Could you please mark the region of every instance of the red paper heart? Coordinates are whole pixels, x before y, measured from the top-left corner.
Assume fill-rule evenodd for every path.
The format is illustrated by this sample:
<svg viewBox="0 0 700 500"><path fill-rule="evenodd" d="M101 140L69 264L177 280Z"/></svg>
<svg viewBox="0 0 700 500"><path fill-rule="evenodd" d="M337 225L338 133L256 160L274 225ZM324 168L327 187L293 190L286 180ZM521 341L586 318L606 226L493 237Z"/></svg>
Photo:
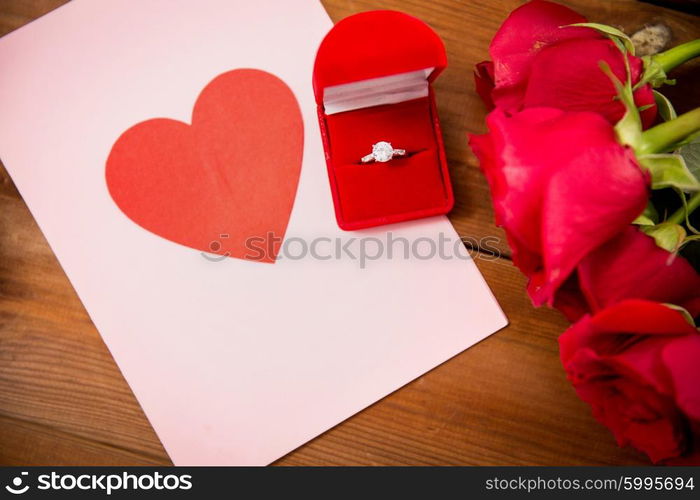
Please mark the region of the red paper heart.
<svg viewBox="0 0 700 500"><path fill-rule="evenodd" d="M250 260L274 262L288 223L300 175L303 144L303 122L295 96L286 84L274 75L256 69L237 69L217 76L203 89L194 106L191 125L167 118L157 118L138 123L124 132L114 144L106 163L106 182L112 198L125 215L145 229L171 241L202 251Z"/></svg>

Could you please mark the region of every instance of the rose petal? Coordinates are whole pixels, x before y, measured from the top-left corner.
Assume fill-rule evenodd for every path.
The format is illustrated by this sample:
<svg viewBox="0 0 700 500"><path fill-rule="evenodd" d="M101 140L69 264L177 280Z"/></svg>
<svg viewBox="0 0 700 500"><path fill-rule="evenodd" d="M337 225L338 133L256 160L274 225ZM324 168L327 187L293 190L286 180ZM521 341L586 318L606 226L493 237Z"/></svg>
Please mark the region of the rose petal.
<svg viewBox="0 0 700 500"><path fill-rule="evenodd" d="M524 107L548 106L573 111L592 111L601 114L612 124L617 123L625 113L625 106L617 97L617 92L613 83L600 67L600 63L604 61L619 80L624 82L627 77L623 54L610 39L591 39L570 40L544 48L534 57L530 73L527 80L523 103ZM652 105L643 113L645 129L655 120L656 109L654 97L648 84L635 92L635 99L638 107ZM643 68L641 59L628 55L632 85L639 81Z"/></svg>
<svg viewBox="0 0 700 500"><path fill-rule="evenodd" d="M577 322L572 325L560 335L558 339L560 355L560 359L564 367L568 370L569 363L580 349L585 348L587 340L591 333L591 319L589 315L586 315Z"/></svg>
<svg viewBox="0 0 700 500"><path fill-rule="evenodd" d="M476 91L486 106L489 111L495 107L491 96L494 86L493 63L490 61L482 61L475 66L474 78Z"/></svg>
<svg viewBox="0 0 700 500"><path fill-rule="evenodd" d="M688 417L700 423L700 333L696 329L696 334L688 336L668 344L662 352L662 358L669 373L674 387L677 403L683 410Z"/></svg>
<svg viewBox="0 0 700 500"><path fill-rule="evenodd" d="M628 299L605 309L593 316L591 320L593 327L602 332L628 333L642 335L697 335L697 329L687 321L680 312L662 304L642 299Z"/></svg>
<svg viewBox="0 0 700 500"><path fill-rule="evenodd" d="M590 405L595 418L611 430L620 446L631 444L649 455L653 462L657 462L680 455L687 448L687 437L683 434L684 423L682 418L671 399L656 392L653 387L624 376L617 368L588 348L580 348L566 365L567 371L578 396Z"/></svg>
<svg viewBox="0 0 700 500"><path fill-rule="evenodd" d="M559 338L561 361L565 366L579 349L589 347L602 356L613 356L620 353L625 344L632 345L629 341L644 336L657 336L664 338L675 336L698 335L697 330L677 311L660 303L638 299L628 299L607 308L592 316L587 314L567 329Z"/></svg>
<svg viewBox="0 0 700 500"><path fill-rule="evenodd" d="M514 10L504 22L492 40L489 50L494 66L494 80L496 85L493 96L495 104L509 110L517 110L521 106L525 80L528 75L534 56L543 48L554 43L574 38L601 38L600 34L593 29L582 27L565 27L572 24L586 22L585 18L567 7L547 1L534 0Z"/></svg>
<svg viewBox="0 0 700 500"><path fill-rule="evenodd" d="M490 184L497 223L505 229L514 252L513 261L531 280L527 290L535 304L552 303L557 289L567 278L585 255L628 225L646 207L649 177L639 168L631 151L618 144L613 127L599 115L592 113L568 113L554 108L531 108L510 117L497 108L487 118L490 140L472 138L472 144Z"/></svg>
<svg viewBox="0 0 700 500"><path fill-rule="evenodd" d="M665 336L655 336L649 337L644 335L632 336L628 334L621 335L597 336L595 340L597 353L603 350L614 351L614 355L604 356L605 360L615 366L616 371L637 383L653 387L655 391L666 396L673 397L673 390L661 354L668 343L676 340Z"/></svg>
<svg viewBox="0 0 700 500"><path fill-rule="evenodd" d="M639 110L642 126L645 129L650 127L655 124L657 118L658 110L651 85L645 84L636 90L633 95L636 105L640 108L646 108Z"/></svg>
<svg viewBox="0 0 700 500"><path fill-rule="evenodd" d="M554 171L543 197L542 228L545 285L529 289L530 296L536 304L546 303L551 305L557 289L570 274L584 256L628 225L642 212L647 203L649 178L639 167L631 151L616 144L589 141L586 149L578 151L583 139L580 135L572 154L578 154L564 168ZM585 126L571 127L582 135L589 134L595 138L598 134Z"/></svg>

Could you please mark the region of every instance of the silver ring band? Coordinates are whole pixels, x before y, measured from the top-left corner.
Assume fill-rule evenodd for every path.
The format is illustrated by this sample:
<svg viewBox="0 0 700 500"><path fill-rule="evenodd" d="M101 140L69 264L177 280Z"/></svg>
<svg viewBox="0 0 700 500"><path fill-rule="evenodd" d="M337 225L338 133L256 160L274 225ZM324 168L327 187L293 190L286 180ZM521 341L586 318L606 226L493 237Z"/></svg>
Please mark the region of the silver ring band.
<svg viewBox="0 0 700 500"><path fill-rule="evenodd" d="M360 162L364 163L377 162L382 163L387 162L393 159L393 157L400 156L405 156L407 153L405 149L394 149L390 143L385 141L380 141L372 145L372 152L369 154L362 157Z"/></svg>

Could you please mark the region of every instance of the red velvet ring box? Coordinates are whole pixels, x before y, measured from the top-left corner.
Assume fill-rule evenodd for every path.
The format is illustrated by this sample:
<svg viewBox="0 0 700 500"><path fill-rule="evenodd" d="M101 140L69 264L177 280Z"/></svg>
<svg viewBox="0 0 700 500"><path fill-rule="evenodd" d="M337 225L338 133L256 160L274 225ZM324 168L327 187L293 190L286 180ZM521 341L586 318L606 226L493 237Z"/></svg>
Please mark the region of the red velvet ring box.
<svg viewBox="0 0 700 500"><path fill-rule="evenodd" d="M332 28L320 45L315 62L313 82L328 171L338 225L344 230L353 230L448 213L454 202L433 91L431 83L447 65L444 46L438 35L421 20L400 12L381 10L362 13L345 18ZM388 162L361 163L361 158L371 153L373 144L380 141L390 142L394 148L407 150L405 158L396 156Z"/></svg>

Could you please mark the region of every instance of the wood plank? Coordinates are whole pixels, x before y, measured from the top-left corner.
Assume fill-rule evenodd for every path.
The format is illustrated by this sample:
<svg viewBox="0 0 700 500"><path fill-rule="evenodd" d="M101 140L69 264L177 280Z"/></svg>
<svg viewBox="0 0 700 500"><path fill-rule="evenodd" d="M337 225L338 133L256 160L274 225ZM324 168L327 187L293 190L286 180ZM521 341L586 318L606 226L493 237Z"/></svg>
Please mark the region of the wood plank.
<svg viewBox="0 0 700 500"><path fill-rule="evenodd" d="M0 195L0 204L4 222L10 222L11 234L3 228L0 253L0 379L0 415L37 424L43 424L86 439L111 443L117 447L134 450L147 456L165 456L165 452L106 347L22 200Z"/></svg>
<svg viewBox="0 0 700 500"><path fill-rule="evenodd" d="M148 466L171 465L169 459L163 455L150 457L127 449L121 449L109 443L103 443L93 438L86 439L74 434L64 432L49 425L41 424L15 419L0 415L0 465L46 466L64 465L121 466L127 464L135 466Z"/></svg>

